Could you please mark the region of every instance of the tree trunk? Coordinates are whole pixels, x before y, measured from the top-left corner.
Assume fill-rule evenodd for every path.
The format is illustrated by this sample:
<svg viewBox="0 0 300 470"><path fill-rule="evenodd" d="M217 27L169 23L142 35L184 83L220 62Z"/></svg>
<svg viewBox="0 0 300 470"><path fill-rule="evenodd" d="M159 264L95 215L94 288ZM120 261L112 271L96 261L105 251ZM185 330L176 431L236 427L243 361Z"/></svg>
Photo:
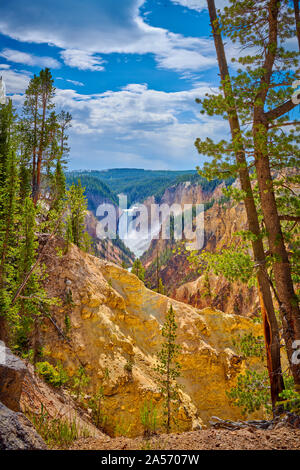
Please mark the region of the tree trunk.
<svg viewBox="0 0 300 470"><path fill-rule="evenodd" d="M260 104L254 105L253 132L256 170L262 211L267 232L270 251L273 261L274 276L278 300L283 322L285 343L295 384L300 387L300 366L292 363L293 350L293 342L300 339L300 312L297 298L295 294L291 273L291 269L281 227L273 186L268 149L268 128L269 124L268 117L272 111L264 114L264 108L267 97L277 53L278 35L278 19L280 4L277 0L270 0L268 6L268 23L269 27L268 44L263 68L264 73L254 102Z"/></svg>
<svg viewBox="0 0 300 470"><path fill-rule="evenodd" d="M171 413L170 402L171 398L170 397L170 360L171 362L170 355L170 351L169 349L168 355L167 374L167 433L171 432L170 431L170 417ZM170 348L170 345L169 346Z"/></svg>
<svg viewBox="0 0 300 470"><path fill-rule="evenodd" d="M282 233L273 186L268 155L263 153L257 152L256 157L256 164L258 183L262 209L269 242L270 253L274 260L273 266L275 283L279 302L279 306L283 322L284 334L284 338L290 363L291 369L294 379L296 385L300 386L300 366L292 363L293 347L293 342L300 339L300 313L297 298L295 294L291 273L291 269ZM259 134L260 147L261 145L261 133L255 130L254 134Z"/></svg>
<svg viewBox="0 0 300 470"><path fill-rule="evenodd" d="M236 158L239 168L239 176L241 188L246 194L244 201L247 217L249 230L256 236L252 243L252 247L256 266L257 266L257 277L260 295L259 296L263 320L265 341L267 356L267 364L270 381L272 402L274 411L280 394L284 388L281 366L280 351L280 341L278 325L274 310L273 302L268 277L265 268L265 254L260 230L258 217L256 208L243 145L241 143L241 148L236 154ZM217 55L221 79L225 98L233 98L231 88L229 71L223 41L219 30L218 21L214 0L207 0L208 7ZM235 140L241 136L240 125L235 106L232 107L228 116L231 131L232 139Z"/></svg>
<svg viewBox="0 0 300 470"><path fill-rule="evenodd" d="M45 122L46 118L47 98L47 93L43 98L43 109L42 116L41 129L41 133L39 147L37 156L36 171L35 185L33 193L33 198L34 204L36 204L39 198L41 179L41 175L42 159L44 147Z"/></svg>
<svg viewBox="0 0 300 470"><path fill-rule="evenodd" d="M293 1L294 5L295 20L296 26L296 31L298 42L299 52L300 50L300 19L299 4L299 0L295 0Z"/></svg>
<svg viewBox="0 0 300 470"><path fill-rule="evenodd" d="M38 105L38 94L36 94L35 99L34 120L34 143L33 148L32 169L32 194L34 195L36 191L36 162L37 142L37 125Z"/></svg>

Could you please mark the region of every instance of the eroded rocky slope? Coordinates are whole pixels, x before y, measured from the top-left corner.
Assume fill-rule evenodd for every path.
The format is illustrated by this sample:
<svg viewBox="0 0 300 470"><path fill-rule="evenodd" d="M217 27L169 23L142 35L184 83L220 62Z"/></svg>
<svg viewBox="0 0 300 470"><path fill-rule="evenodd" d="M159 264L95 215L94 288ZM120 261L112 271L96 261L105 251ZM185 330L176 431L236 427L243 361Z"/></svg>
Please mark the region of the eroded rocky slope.
<svg viewBox="0 0 300 470"><path fill-rule="evenodd" d="M229 282L222 276L216 276L212 274L204 275L194 266L188 260L189 253L184 250L174 242L167 240L152 240L150 247L141 259L146 267L146 283L154 289L157 283L157 276L156 267L158 254L159 260L159 273L168 295L173 298L199 308L211 307L219 309L226 313L234 313L245 316L256 316L259 308L259 302L256 290L238 282ZM204 240L203 251L218 252L232 244L236 244L238 250L239 239L234 233L247 228L245 211L242 204L234 205L228 203L222 204L217 200L210 209L205 211L204 218ZM219 186L214 193L216 199L221 188Z"/></svg>
<svg viewBox="0 0 300 470"><path fill-rule="evenodd" d="M91 379L87 392L94 395L101 385L105 391L101 412L105 419L104 430L112 435L120 434L137 435L142 433L140 410L143 403L152 400L158 411L160 420L162 413L162 402L157 383L157 376L153 369L156 361L156 356L162 341L161 330L166 312L171 302L175 310L178 327L178 341L182 347L180 358L182 366L182 375L178 381L182 388L180 405L177 409L177 422L176 431L185 431L207 424L213 414L225 418L237 418L241 416L239 409L230 405L225 392L235 383L237 375L248 365L236 352L232 343L244 334L251 332L255 335L262 335L260 326L245 318L211 309L200 310L150 291L133 275L116 265L83 253L72 245L68 254L59 258L52 255L57 243L50 248L46 260L49 276L45 286L50 294L61 299L62 303L51 312L54 323L46 319L41 327L38 340L43 349L46 358L51 362L60 360L71 376L82 363ZM67 342L58 331L63 329L66 314L72 322ZM258 363L252 367L261 367Z"/></svg>

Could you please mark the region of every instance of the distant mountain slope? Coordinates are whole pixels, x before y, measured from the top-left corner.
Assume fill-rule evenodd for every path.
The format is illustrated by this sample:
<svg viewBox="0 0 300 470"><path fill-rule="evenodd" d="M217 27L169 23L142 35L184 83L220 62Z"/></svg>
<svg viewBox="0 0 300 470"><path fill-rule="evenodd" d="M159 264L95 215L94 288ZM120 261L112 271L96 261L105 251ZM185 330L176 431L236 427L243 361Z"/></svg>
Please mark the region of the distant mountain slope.
<svg viewBox="0 0 300 470"><path fill-rule="evenodd" d="M134 254L125 245L120 238L109 240L102 240L98 239L96 229L98 221L96 217L95 217L98 206L104 203L110 203L117 207L118 201L116 196L105 183L89 174L73 172L66 172L66 182L68 187L75 183L80 179L82 185L85 189L85 193L88 200L88 211L85 222L87 230L94 242L94 246L95 252L98 257L121 265L124 263L129 266L131 265L134 260Z"/></svg>
<svg viewBox="0 0 300 470"><path fill-rule="evenodd" d="M104 202L108 202L117 205L118 201L116 196L105 183L98 178L91 176L93 175L83 173L83 174L72 172L66 172L66 181L68 186L72 185L73 183L77 183L80 178L81 186L85 187L85 193L88 199L88 210L92 211L95 214L98 206Z"/></svg>
<svg viewBox="0 0 300 470"><path fill-rule="evenodd" d="M154 196L158 198L163 194L166 188L178 182L179 177L189 181L192 177L200 178L195 170L176 171L160 170L125 169L112 169L99 171L95 170L83 170L68 172L67 179L77 180L79 177L82 181L86 178L92 178L100 181L107 186L112 193L116 196L121 193L127 194L128 199L128 205L138 202L142 202L150 196Z"/></svg>

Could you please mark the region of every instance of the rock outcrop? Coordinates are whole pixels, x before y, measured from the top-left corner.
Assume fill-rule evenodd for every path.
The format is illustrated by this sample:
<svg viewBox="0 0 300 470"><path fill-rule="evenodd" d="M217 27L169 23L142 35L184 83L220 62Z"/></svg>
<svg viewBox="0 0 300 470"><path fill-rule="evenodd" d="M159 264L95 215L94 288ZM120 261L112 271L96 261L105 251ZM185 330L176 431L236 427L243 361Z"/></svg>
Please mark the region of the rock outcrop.
<svg viewBox="0 0 300 470"><path fill-rule="evenodd" d="M201 184L186 181L169 187L165 191L162 197L161 196L160 204L167 204L171 206L173 204L178 204L183 207L185 203L186 204L203 204L208 202L212 200L216 200L220 199L223 195L222 189L225 187L225 183L217 184L210 189L205 190Z"/></svg>
<svg viewBox="0 0 300 470"><path fill-rule="evenodd" d="M9 348L6 347L4 343L0 340L0 450L28 450L47 449L46 445L42 439L38 434L29 420L20 412L20 404L23 384L28 372L27 368L24 362L12 354Z"/></svg>
<svg viewBox="0 0 300 470"><path fill-rule="evenodd" d="M18 358L5 346L4 342L0 341L0 401L10 409L16 411L20 411L20 401L22 386L27 369L23 361Z"/></svg>
<svg viewBox="0 0 300 470"><path fill-rule="evenodd" d="M12 411L0 402L0 450L46 450L47 446L35 430L31 422L21 413Z"/></svg>
<svg viewBox="0 0 300 470"><path fill-rule="evenodd" d="M175 299L189 304L201 309L208 307L208 306L219 309L226 313L230 312L248 317L258 317L260 312L260 307L256 289L254 286L250 287L240 282L229 283L223 276L217 276L212 273L208 275L203 275L199 277L194 281L185 283L174 290L172 295Z"/></svg>
<svg viewBox="0 0 300 470"><path fill-rule="evenodd" d="M46 319L40 330L39 340L48 361L60 361L71 376L82 363L91 379L87 393L94 394L102 387L105 395L100 408L105 431L111 434L121 434L136 435L142 433L140 410L143 404L152 401L157 409L160 420L162 413L162 400L154 367L162 341L161 330L168 307L171 302L175 310L178 327L178 341L182 347L180 358L182 374L178 381L181 388L181 403L177 410L177 431L185 431L207 423L212 415L228 418L237 419L241 417L240 411L230 405L226 393L233 385L238 374L249 365L236 353L233 343L243 334L251 332L256 336L263 334L260 326L245 318L211 309L200 310L148 290L138 278L117 266L84 253L72 246L68 254L59 259L49 254L49 275L46 285L49 295L66 299L66 283L72 291L72 301L64 301L61 306L53 309L52 316L58 327L54 328L53 323ZM64 328L64 321L66 314L71 319L71 328L68 342L58 332Z"/></svg>

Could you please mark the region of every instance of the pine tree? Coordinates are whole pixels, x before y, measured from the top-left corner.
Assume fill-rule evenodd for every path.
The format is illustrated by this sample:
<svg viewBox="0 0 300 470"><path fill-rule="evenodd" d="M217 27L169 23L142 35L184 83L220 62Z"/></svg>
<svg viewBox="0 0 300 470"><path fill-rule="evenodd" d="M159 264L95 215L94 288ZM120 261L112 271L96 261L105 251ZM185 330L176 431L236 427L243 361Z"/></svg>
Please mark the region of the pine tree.
<svg viewBox="0 0 300 470"><path fill-rule="evenodd" d="M11 326L13 331L14 341L15 348L21 352L23 352L29 349L30 337L35 323L40 313L39 306L42 301L44 293L40 283L41 274L40 270L36 270L30 277L17 304L18 314L18 321ZM36 260L38 251L38 242L36 236L36 210L31 198L27 196L23 202L20 224L18 255L17 284L20 285Z"/></svg>
<svg viewBox="0 0 300 470"><path fill-rule="evenodd" d="M30 196L31 192L31 173L29 169L26 165L21 162L20 161L19 170L19 176L20 182L19 193L19 197L20 201L24 201L27 196Z"/></svg>
<svg viewBox="0 0 300 470"><path fill-rule="evenodd" d="M0 105L0 186L5 183L8 156L11 149L12 128L14 124L15 118L12 106L12 102L10 99L7 105Z"/></svg>
<svg viewBox="0 0 300 470"><path fill-rule="evenodd" d="M59 144L60 154L61 161L63 165L66 165L67 161L66 159L69 152L67 130L71 127L72 115L68 112L66 112L63 110L58 114L57 118L58 126L58 140Z"/></svg>
<svg viewBox="0 0 300 470"><path fill-rule="evenodd" d="M91 237L87 231L85 230L83 233L81 247L81 249L87 253L94 254L95 252L93 246L92 238Z"/></svg>
<svg viewBox="0 0 300 470"><path fill-rule="evenodd" d="M291 359L293 352L292 344L300 335L300 313L298 301L293 284L292 269L284 236L281 216L279 209L275 187L280 184L273 172L296 165L296 161L299 156L299 136L295 127L297 123L290 122L289 114L296 106L291 97L293 90L291 86L297 76L295 69L299 64L299 54L288 50L285 44L288 39L295 36L295 23L293 17L293 10L289 8L288 1L262 0L258 2L239 1L232 4L226 11L222 18L225 33L246 50L257 51L239 59L241 65L234 82L234 93L239 96L239 111L243 121L249 123L249 109L251 117L251 132L244 131L247 142L247 150L253 154L256 173L259 198L270 254L270 260L274 277L275 293L282 319L286 346L296 384L300 387L300 366L295 365ZM265 34L257 34L258 23L259 29Z"/></svg>
<svg viewBox="0 0 300 470"><path fill-rule="evenodd" d="M54 299L48 299L42 287L42 281L45 275L42 263L43 250L47 244L39 251L37 232L57 233L59 223L63 216L65 193L65 177L62 164L68 150L66 145L67 139L66 131L70 125L71 115L62 113L59 118L52 112L54 91L50 70L45 69L31 80L26 93L22 118L17 123L11 101L6 105L0 106L0 337L10 342L11 346L21 352L33 345L36 354L37 350L35 342L38 321L46 306L53 303ZM72 217L74 234L79 241L81 235L81 226L80 217L77 217L77 226ZM34 206L42 194L47 204ZM88 243L85 234L82 238L85 247ZM41 186L42 172L44 188L42 193ZM85 199L82 205L86 207Z"/></svg>
<svg viewBox="0 0 300 470"><path fill-rule="evenodd" d="M18 220L17 207L17 196L19 183L15 152L10 150L8 157L6 173L6 179L3 186L0 189L0 204L1 208L0 221L0 330L1 328L0 336L6 336L6 329L5 325L10 313L10 298L12 290L14 286L15 278L15 253L17 245L16 228Z"/></svg>
<svg viewBox="0 0 300 470"><path fill-rule="evenodd" d="M23 139L27 142L27 146L28 152L32 153L32 193L36 185L36 170L37 158L38 136L38 131L40 119L40 114L39 110L40 100L39 94L40 86L40 78L35 75L30 81L28 86L25 92L25 97L23 111L24 117L22 125L23 135Z"/></svg>
<svg viewBox="0 0 300 470"><path fill-rule="evenodd" d="M31 80L25 94L25 98L23 111L24 117L23 128L27 135L26 139L31 150L32 158L32 192L34 201L36 204L40 196L42 170L45 163L45 152L48 146L52 144L51 131L53 134L53 116L50 111L54 108L53 100L55 89L53 85L53 79L50 70L46 68L40 71L39 76L34 76Z"/></svg>
<svg viewBox="0 0 300 470"><path fill-rule="evenodd" d="M298 46L300 51L300 13L299 4L299 0L293 0L294 8L295 21L297 37L298 41Z"/></svg>
<svg viewBox="0 0 300 470"><path fill-rule="evenodd" d="M145 278L145 269L142 264L140 259L138 257L133 263L131 272L137 276L140 280L144 282Z"/></svg>
<svg viewBox="0 0 300 470"><path fill-rule="evenodd" d="M164 398L165 418L165 424L167 433L170 432L173 410L171 405L175 403L179 400L178 387L176 380L180 375L180 371L181 367L177 360L178 355L180 352L180 346L176 344L176 336L177 325L175 319L175 313L171 304L167 313L165 322L162 329L162 335L164 339L161 350L157 355L159 362L156 367L155 370L159 375L160 390Z"/></svg>
<svg viewBox="0 0 300 470"><path fill-rule="evenodd" d="M18 218L17 206L18 202L19 179L15 146L15 137L13 132L14 122L14 117L11 103L0 108L0 124L1 132L0 139L1 143L0 168L1 181L0 190L0 338L7 338L7 331L6 327L8 318L10 314L10 295L14 285L15 276L14 272L15 264L15 251L17 246L16 229Z"/></svg>
<svg viewBox="0 0 300 470"><path fill-rule="evenodd" d="M33 190L33 198L35 203L38 201L40 193L41 179L42 166L43 160L43 153L46 147L47 141L46 124L47 118L47 114L53 107L52 99L53 99L55 90L53 86L53 79L50 70L46 68L40 71L39 78L39 93L41 104L41 116L39 134L39 142L37 154L36 170L35 183Z"/></svg>
<svg viewBox="0 0 300 470"><path fill-rule="evenodd" d="M79 179L77 185L73 183L67 192L67 204L69 213L67 217L66 232L66 238L68 243L72 242L80 248L84 248L85 219L87 208L87 199L85 195L85 188L82 187Z"/></svg>
<svg viewBox="0 0 300 470"><path fill-rule="evenodd" d="M220 27L216 16L212 20L217 50L224 94L209 96L202 102L204 111L211 115L221 115L228 117L232 130L232 141L215 143L208 139L204 142L198 139L196 144L199 151L213 157L212 163L205 165L205 173L211 177L221 176L236 177L239 172L252 171L252 176L257 178L256 207L259 216L260 226L258 233L252 229L248 216L249 227L248 240L258 244L265 234L268 245L268 257L263 251L261 256L255 251L255 263L259 279L259 287L263 287L262 281L267 281L272 289L278 302L284 327L285 341L295 380L300 368L293 365L291 360L292 354L291 343L300 335L299 324L300 318L292 280L291 266L288 259L275 192L274 170L280 170L285 167L295 166L295 160L300 151L297 147L299 139L293 129L287 132L288 112L295 107L291 99L292 93L291 85L296 77L293 69L297 62L297 54L284 49L285 40L295 35L293 16L285 0L281 2L262 0L258 2L246 1L232 2L221 17L222 28L225 34L238 43L245 50L249 47L250 54L239 58L240 68L229 77L225 54L221 58ZM264 323L266 331L266 339L276 340L273 345L267 342L270 378L277 374L275 356L269 357L277 348L277 359L280 351L277 329L272 312L266 301L265 289L260 289L262 300L262 312L267 311ZM241 199L250 196L241 179L242 193ZM282 378L274 388L273 405L278 391L276 387L282 387ZM245 154L244 162L236 159L237 154ZM213 0L208 0L209 7L213 7ZM236 117L239 121L233 127L233 122ZM249 131L249 121L253 122Z"/></svg>
<svg viewBox="0 0 300 470"><path fill-rule="evenodd" d="M160 294L164 295L165 293L165 288L163 284L162 280L159 276L159 280L157 292Z"/></svg>
<svg viewBox="0 0 300 470"><path fill-rule="evenodd" d="M249 237L252 247L255 263L257 267L257 281L263 321L267 354L267 363L271 387L271 393L274 410L280 394L284 386L281 367L279 330L274 308L268 276L265 270L266 259L256 203L251 183L250 173L247 167L247 156L245 143L243 139L238 111L237 100L234 94L221 33L219 18L217 16L214 0L207 0L208 8L218 61L224 98L222 103L219 98L211 97L203 101L204 110L210 115L215 111L223 113L227 117L230 127L234 151L235 163L229 170L226 156L221 165L214 160L206 169L209 176L211 172L221 178L224 171L226 178L233 175L239 177L241 188L241 193L237 199L244 201L249 231ZM196 145L199 152L205 151L212 156L216 153L211 153L215 145L212 141L204 142L197 138Z"/></svg>
<svg viewBox="0 0 300 470"><path fill-rule="evenodd" d="M62 166L60 159L58 159L56 165L54 173L51 177L50 190L51 195L49 204L50 206L47 217L47 220L51 222L51 226L56 225L58 220L62 220L57 230L61 234L63 225L62 216L65 210L66 206L66 180L65 175L63 171Z"/></svg>

